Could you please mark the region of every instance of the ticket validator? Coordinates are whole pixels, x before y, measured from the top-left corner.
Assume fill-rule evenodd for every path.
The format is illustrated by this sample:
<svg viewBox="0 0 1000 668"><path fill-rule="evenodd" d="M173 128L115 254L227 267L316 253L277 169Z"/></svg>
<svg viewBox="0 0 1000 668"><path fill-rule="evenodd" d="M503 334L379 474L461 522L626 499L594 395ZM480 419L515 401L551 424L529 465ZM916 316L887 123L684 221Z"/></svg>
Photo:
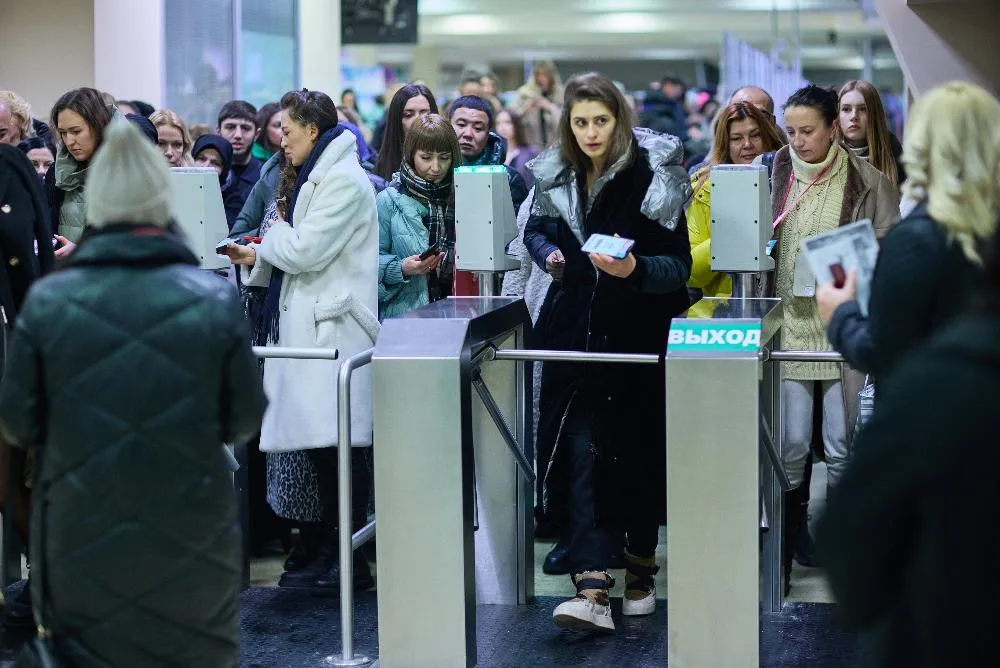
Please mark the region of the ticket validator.
<svg viewBox="0 0 1000 668"><path fill-rule="evenodd" d="M209 270L224 270L230 266L230 259L217 254L215 249L220 239L224 239L229 232L218 175L213 168L180 167L172 169L173 207L177 222L190 249L199 260L199 268Z"/></svg>

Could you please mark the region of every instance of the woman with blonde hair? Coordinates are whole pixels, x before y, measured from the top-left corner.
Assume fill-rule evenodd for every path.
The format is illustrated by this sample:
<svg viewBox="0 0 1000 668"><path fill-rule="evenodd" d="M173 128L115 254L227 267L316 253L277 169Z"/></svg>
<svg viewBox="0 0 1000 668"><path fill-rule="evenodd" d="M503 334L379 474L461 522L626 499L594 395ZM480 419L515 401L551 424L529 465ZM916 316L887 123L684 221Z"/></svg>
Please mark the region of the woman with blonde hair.
<svg viewBox="0 0 1000 668"><path fill-rule="evenodd" d="M1000 102L981 87L965 82L950 82L923 95L913 106L906 129L904 159L909 177L903 187L903 197L918 204L883 240L871 287L869 315L863 318L856 297L856 276L850 275L843 287L821 286L816 296L831 344L856 368L871 373L882 383L914 348L961 311L982 281L982 249L997 229L1000 218Z"/></svg>
<svg viewBox="0 0 1000 668"><path fill-rule="evenodd" d="M536 64L531 79L517 91L518 96L513 106L522 117L525 131L527 145L543 149L556 139L563 100L563 86L556 65L548 60Z"/></svg>
<svg viewBox="0 0 1000 668"><path fill-rule="evenodd" d="M732 280L728 274L713 272L711 268L711 183L709 179L711 167L722 164L749 165L761 154L777 150L787 143L775 125L756 107L745 102L737 102L720 111L714 123L714 137L712 150L707 165L695 173L691 180L694 193L687 210L688 230L692 256L691 276L687 286L702 291L703 297L729 297L732 292Z"/></svg>
<svg viewBox="0 0 1000 668"><path fill-rule="evenodd" d="M186 126L180 116L170 109L160 109L150 116L150 120L157 130L158 146L172 168L193 165L193 160L191 156L192 140Z"/></svg>
<svg viewBox="0 0 1000 668"><path fill-rule="evenodd" d="M887 176L894 186L900 187L905 180L905 173L901 161L902 147L897 139L889 130L887 116L879 94L873 84L864 80L853 80L846 83L839 91L839 120L844 146L857 157L864 160Z"/></svg>

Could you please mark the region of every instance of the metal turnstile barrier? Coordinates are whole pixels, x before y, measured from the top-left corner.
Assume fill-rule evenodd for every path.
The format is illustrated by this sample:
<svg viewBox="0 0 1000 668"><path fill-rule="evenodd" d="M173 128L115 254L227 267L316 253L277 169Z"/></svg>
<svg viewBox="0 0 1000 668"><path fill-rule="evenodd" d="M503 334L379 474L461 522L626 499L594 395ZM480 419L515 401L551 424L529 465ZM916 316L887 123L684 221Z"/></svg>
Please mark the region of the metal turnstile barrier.
<svg viewBox="0 0 1000 668"><path fill-rule="evenodd" d="M781 458L780 361L844 361L836 352L780 351L781 301L776 299L704 299L696 312L673 320L666 356L667 409L667 573L669 634L668 666L725 666L729 668L758 668L761 616L779 612L782 605L781 578L781 539L783 527L783 495L790 485ZM766 528L761 551L761 526Z"/></svg>
<svg viewBox="0 0 1000 668"><path fill-rule="evenodd" d="M379 658L381 668L471 666L476 664L476 604L525 604L534 598L532 452L528 416L530 408L530 377L520 365L481 364L495 352L521 348L531 319L522 299L496 297L460 297L439 301L383 323L372 361L374 397L376 518L379 534L377 548ZM435 592L431 603L427 591Z"/></svg>

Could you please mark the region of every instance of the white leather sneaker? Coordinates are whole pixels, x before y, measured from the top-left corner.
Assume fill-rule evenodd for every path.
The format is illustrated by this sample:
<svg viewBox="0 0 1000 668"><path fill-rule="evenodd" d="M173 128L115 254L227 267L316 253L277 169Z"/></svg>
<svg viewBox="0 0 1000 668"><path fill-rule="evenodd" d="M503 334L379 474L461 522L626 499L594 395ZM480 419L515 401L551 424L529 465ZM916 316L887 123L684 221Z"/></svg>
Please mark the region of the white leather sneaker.
<svg viewBox="0 0 1000 668"><path fill-rule="evenodd" d="M567 629L585 631L613 632L615 628L611 613L609 589L614 586L614 579L604 572L591 571L571 576L578 591L577 596L560 604L553 612L553 619L556 626Z"/></svg>
<svg viewBox="0 0 1000 668"><path fill-rule="evenodd" d="M623 616L643 616L653 614L656 608L655 584L653 577L659 570L653 558L642 558L626 553L626 587L623 599Z"/></svg>

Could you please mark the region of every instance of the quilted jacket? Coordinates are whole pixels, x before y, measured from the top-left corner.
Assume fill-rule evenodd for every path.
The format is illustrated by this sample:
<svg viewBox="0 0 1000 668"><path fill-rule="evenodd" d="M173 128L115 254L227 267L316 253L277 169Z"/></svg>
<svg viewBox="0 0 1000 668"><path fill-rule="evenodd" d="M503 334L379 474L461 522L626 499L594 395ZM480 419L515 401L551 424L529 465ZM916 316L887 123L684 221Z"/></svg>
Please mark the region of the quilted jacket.
<svg viewBox="0 0 1000 668"><path fill-rule="evenodd" d="M123 225L86 235L64 269L34 284L16 325L0 395L0 422L15 447L35 447L38 453L31 534L33 601L37 621L73 645L74 667L119 666L192 666L217 668L237 665L237 597L241 568L241 545L235 494L222 443L249 439L260 427L265 403L241 308L233 288L214 274L196 269L197 261L175 234L154 227Z"/></svg>

